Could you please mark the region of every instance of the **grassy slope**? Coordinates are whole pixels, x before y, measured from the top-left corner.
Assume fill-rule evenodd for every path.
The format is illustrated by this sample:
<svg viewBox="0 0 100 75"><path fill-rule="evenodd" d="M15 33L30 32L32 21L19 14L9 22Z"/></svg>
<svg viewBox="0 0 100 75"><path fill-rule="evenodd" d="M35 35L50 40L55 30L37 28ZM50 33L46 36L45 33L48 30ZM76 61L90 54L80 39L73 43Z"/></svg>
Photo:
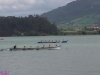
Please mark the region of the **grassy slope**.
<svg viewBox="0 0 100 75"><path fill-rule="evenodd" d="M99 26L100 22L99 23L100 19L100 14L90 14L92 15L88 15L77 19L71 21L67 23L66 22L60 25L58 28L62 28L61 27L65 29L70 28L84 28L85 26L89 26L98 24Z"/></svg>

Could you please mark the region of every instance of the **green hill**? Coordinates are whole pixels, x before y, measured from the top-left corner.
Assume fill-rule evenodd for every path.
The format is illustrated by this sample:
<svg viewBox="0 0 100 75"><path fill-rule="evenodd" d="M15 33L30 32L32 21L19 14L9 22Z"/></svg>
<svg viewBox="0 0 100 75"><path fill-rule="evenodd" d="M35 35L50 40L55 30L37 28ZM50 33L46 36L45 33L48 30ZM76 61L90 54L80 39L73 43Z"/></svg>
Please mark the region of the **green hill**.
<svg viewBox="0 0 100 75"><path fill-rule="evenodd" d="M83 17L73 20L63 24L62 24L57 27L61 28L61 27L65 29L72 28L84 28L85 26L90 27L88 26L100 25L100 14L90 14L92 15L87 15Z"/></svg>
<svg viewBox="0 0 100 75"><path fill-rule="evenodd" d="M69 27L83 27L89 25L87 26L97 24L99 25L100 24L99 19L100 21L100 0L77 0L75 1L74 1L70 3L65 6L61 7L58 8L53 10L46 13L44 13L40 16L46 17L52 22L57 24L58 25L63 26L68 28Z"/></svg>

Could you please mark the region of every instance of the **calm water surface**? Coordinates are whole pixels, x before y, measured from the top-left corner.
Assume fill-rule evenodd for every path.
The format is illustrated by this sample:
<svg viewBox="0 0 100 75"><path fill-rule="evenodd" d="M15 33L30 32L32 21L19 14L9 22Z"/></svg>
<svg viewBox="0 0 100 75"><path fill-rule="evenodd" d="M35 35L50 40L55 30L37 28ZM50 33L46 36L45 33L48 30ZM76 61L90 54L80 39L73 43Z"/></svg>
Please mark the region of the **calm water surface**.
<svg viewBox="0 0 100 75"><path fill-rule="evenodd" d="M4 37L3 36L4 40L0 40L0 49L5 49L5 51L0 51L0 72L3 71L9 71L9 75L100 75L100 36L98 35L91 35L87 36L42 36L24 37ZM62 43L61 46L61 50L42 50L24 51L8 51L7 47L8 48L12 47L15 45L17 45L17 47L24 47L22 46L30 47L30 46L34 47L39 46L43 46L43 44L39 44L36 42L43 40L62 40L60 39L68 40L68 43ZM48 46L49 44L45 44L45 46ZM51 44L53 46L56 44ZM58 45L60 45L59 43Z"/></svg>

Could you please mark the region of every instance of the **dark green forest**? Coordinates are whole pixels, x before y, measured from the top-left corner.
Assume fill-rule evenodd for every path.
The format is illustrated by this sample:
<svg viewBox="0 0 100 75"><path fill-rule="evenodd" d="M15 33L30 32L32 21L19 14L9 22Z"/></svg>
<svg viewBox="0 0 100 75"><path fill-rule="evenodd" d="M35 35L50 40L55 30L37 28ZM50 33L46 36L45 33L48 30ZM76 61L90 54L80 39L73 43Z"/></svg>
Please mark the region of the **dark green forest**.
<svg viewBox="0 0 100 75"><path fill-rule="evenodd" d="M2 17L1 15L0 20L0 36L32 36L47 35L56 35L58 31L58 30L55 24L50 23L49 19L48 21L47 18L43 17L38 16L40 15L36 15L32 16L34 15L30 15L27 17L18 17L12 16Z"/></svg>

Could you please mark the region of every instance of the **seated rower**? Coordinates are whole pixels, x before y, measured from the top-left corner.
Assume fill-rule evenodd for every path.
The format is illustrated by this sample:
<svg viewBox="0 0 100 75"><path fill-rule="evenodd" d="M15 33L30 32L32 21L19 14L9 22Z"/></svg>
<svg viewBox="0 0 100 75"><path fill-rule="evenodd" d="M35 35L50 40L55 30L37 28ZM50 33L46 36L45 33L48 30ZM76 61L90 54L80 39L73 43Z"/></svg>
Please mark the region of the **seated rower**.
<svg viewBox="0 0 100 75"><path fill-rule="evenodd" d="M16 45L15 44L14 49L16 49Z"/></svg>
<svg viewBox="0 0 100 75"><path fill-rule="evenodd" d="M39 46L37 46L36 50L39 50Z"/></svg>
<svg viewBox="0 0 100 75"><path fill-rule="evenodd" d="M45 46L44 44L42 48L46 47Z"/></svg>
<svg viewBox="0 0 100 75"><path fill-rule="evenodd" d="M24 46L23 50L27 49L26 48L26 46Z"/></svg>
<svg viewBox="0 0 100 75"><path fill-rule="evenodd" d="M57 43L55 46L57 47Z"/></svg>
<svg viewBox="0 0 100 75"><path fill-rule="evenodd" d="M50 48L50 43L49 46Z"/></svg>

